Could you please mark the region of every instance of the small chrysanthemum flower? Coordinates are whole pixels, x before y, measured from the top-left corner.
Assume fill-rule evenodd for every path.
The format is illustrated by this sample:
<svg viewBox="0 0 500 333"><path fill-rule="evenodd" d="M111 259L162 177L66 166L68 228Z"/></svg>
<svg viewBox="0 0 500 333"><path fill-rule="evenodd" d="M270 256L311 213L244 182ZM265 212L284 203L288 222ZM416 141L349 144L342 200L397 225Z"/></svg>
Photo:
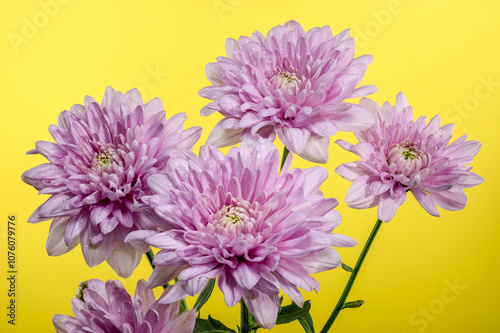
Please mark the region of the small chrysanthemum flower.
<svg viewBox="0 0 500 333"><path fill-rule="evenodd" d="M218 110L225 118L218 123L209 136L207 143L219 147L229 146L238 143L243 138L260 136L274 140L276 135L291 152L313 162L324 163L328 160L329 138L339 130L345 131L362 130L372 126L373 120L372 115L358 105L344 102L345 99L364 96L377 92L376 87L370 85L356 88L364 76L367 66L373 60L369 54L353 59L356 46L347 29L334 37L329 26L313 29L305 32L301 25L294 21L290 21L281 26L275 27L269 31L266 38L259 32L254 33L251 38L242 36L238 41L231 39L225 41L227 57L219 57L217 63L209 63L206 67L206 75L213 86L201 89L199 95L214 101L202 109L201 114L207 116Z"/></svg>
<svg viewBox="0 0 500 333"><path fill-rule="evenodd" d="M71 304L75 317L57 314L53 316L53 323L57 333L80 333L84 332L107 333L191 333L195 325L196 313L193 309L178 315L179 309L178 303L170 304L161 304L156 301L153 291L147 288L144 280L138 281L134 297L130 296L119 281L110 280L105 283L96 279L88 281L87 288L83 290L83 299L73 298Z"/></svg>
<svg viewBox="0 0 500 333"><path fill-rule="evenodd" d="M414 121L412 111L403 93L398 93L394 107L387 102L382 107L366 97L360 101L361 105L372 112L376 119L376 123L372 128L355 133L360 142L354 145L341 140L335 141L343 148L360 156L361 161L342 164L334 171L341 176L353 182L346 196L345 200L349 207L362 209L378 206L378 218L386 223L392 219L400 205L404 203L407 191L411 191L416 199L427 212L434 216L440 216L436 206L453 211L463 209L468 201L463 189L478 185L484 181L480 176L469 171L473 168L468 165L479 151L481 144L477 141L466 141L466 135L449 144L452 137L453 123L440 127L439 115L432 118L427 125L425 116Z"/></svg>
<svg viewBox="0 0 500 333"><path fill-rule="evenodd" d="M35 149L27 153L44 155L50 163L38 165L22 174L23 181L39 190L41 194L50 194L50 198L33 213L27 221L33 223L53 219L47 241L47 251L49 255L56 256L67 252L80 243L87 264L92 267L106 260L119 276L128 277L139 263L141 256L148 248L147 244L134 243L135 248L122 241L132 230L157 229L154 224L146 219L142 213L133 209L134 204L141 203L141 196L151 193L146 181L149 176L163 170L170 156L192 154L189 150L202 134L198 126L183 131L183 124L186 118L185 114L177 114L166 121L161 101L157 97L144 105L138 91L134 88L124 95L108 86L101 105L89 96L85 97L85 105L75 105L68 111L63 111L59 116L59 126L51 125L48 129L56 142L37 141Z"/></svg>
<svg viewBox="0 0 500 333"><path fill-rule="evenodd" d="M198 160L170 159L165 173L152 176L147 180L154 194L143 199L151 208L146 207L149 216L157 215L157 222L165 232L138 231L130 234L125 241L132 241L145 238L148 244L161 249L154 259L155 269L148 282L149 287L159 286L177 276L179 280L171 291L161 298L159 302L174 302L185 296L197 294L206 284L208 280L218 276L218 284L229 307L233 306L242 298L261 327L270 328L274 326L279 308L279 293L280 287L298 305L302 307L304 300L297 287L307 291L318 290L319 284L310 274L332 269L340 265L341 259L332 246L353 246L357 243L349 237L331 233L340 222L340 214L333 209L338 203L336 199L324 197L318 188L328 176L326 170L320 167L289 170L292 161L290 154L282 171L278 176L280 161L279 152L271 142L259 139L250 150L248 142L242 143L239 148L232 148L226 157L213 146L203 146Z"/></svg>

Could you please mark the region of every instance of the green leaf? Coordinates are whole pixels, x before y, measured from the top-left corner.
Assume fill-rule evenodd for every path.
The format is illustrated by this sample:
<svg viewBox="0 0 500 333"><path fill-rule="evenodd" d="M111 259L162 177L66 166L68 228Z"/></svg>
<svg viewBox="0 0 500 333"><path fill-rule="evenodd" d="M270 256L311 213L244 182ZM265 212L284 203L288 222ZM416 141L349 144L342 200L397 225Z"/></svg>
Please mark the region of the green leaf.
<svg viewBox="0 0 500 333"><path fill-rule="evenodd" d="M210 315L208 319L204 319L198 318L197 317L193 333L219 333L230 332L235 333L237 332L227 327L218 320L213 319Z"/></svg>
<svg viewBox="0 0 500 333"><path fill-rule="evenodd" d="M358 308L364 304L364 300L356 300L358 301L346 302L342 308L342 309L347 308Z"/></svg>
<svg viewBox="0 0 500 333"><path fill-rule="evenodd" d="M343 263L341 265L343 269L351 273L353 273L354 272L352 268L349 266Z"/></svg>
<svg viewBox="0 0 500 333"><path fill-rule="evenodd" d="M202 307L208 300L211 295L212 292L215 284L215 279L210 279L206 286L205 287L200 294L193 307L196 311L200 311Z"/></svg>
<svg viewBox="0 0 500 333"><path fill-rule="evenodd" d="M315 331L312 318L309 312L306 313L306 314L298 318L298 320L306 333L315 333Z"/></svg>
<svg viewBox="0 0 500 333"><path fill-rule="evenodd" d="M310 301L306 301L301 309L297 304L293 303L290 305L281 308L281 310L277 318L276 324L278 325L283 324L289 323L295 320L296 320L306 314L309 310L311 306L311 302Z"/></svg>

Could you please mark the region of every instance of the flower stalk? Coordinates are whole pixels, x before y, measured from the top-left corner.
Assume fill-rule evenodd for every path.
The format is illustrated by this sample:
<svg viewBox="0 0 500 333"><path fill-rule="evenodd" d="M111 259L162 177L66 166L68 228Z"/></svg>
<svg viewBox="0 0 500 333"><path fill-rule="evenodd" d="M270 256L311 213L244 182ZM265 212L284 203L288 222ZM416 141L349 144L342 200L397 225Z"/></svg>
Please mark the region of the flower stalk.
<svg viewBox="0 0 500 333"><path fill-rule="evenodd" d="M283 168L285 162L289 153L289 152L288 148L284 147L283 152L281 163L280 169L280 173Z"/></svg>
<svg viewBox="0 0 500 333"><path fill-rule="evenodd" d="M333 311L328 320L321 331L321 333L325 333L329 331L335 320L340 312L343 308L347 298L355 281L367 254L381 226L383 222L378 218L367 241L360 255L348 281L340 298L336 306Z"/></svg>
<svg viewBox="0 0 500 333"><path fill-rule="evenodd" d="M153 264L154 254L151 248L150 248L148 252L146 252L146 256L153 270L155 269L155 265Z"/></svg>
<svg viewBox="0 0 500 333"><path fill-rule="evenodd" d="M242 298L240 301L240 321L241 329L240 333L250 333L251 331L250 320L250 316L249 311Z"/></svg>

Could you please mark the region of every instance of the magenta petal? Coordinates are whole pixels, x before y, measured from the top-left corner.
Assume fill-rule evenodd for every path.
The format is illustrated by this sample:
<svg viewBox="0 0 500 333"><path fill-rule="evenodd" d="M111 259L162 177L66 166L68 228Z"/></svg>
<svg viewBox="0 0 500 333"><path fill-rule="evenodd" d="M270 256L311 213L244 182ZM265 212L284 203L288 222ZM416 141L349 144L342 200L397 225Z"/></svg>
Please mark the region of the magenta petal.
<svg viewBox="0 0 500 333"><path fill-rule="evenodd" d="M218 285L224 296L225 303L229 307L233 307L237 303L238 303L242 296L244 291L244 289L238 285L234 279L231 274L226 271L222 271L219 275L218 280Z"/></svg>
<svg viewBox="0 0 500 333"><path fill-rule="evenodd" d="M130 296L120 281L109 280L105 283L99 280L91 279L83 291L83 301L79 298L73 298L71 304L75 317L55 315L53 321L57 333L82 332L111 333L151 333L160 332L165 333L192 332L196 319L196 312L192 310L187 311L180 315L178 301L171 304L162 304L156 300L153 291L146 289L144 280L138 281L134 298ZM165 290L164 295L176 288L171 286Z"/></svg>
<svg viewBox="0 0 500 333"><path fill-rule="evenodd" d="M79 236L86 262L93 266L108 258L111 265L122 276L128 275L137 264L140 256L149 246L142 241L134 241L132 246L119 244L120 249L110 256L116 240L125 238L129 232L139 230L170 230L166 222L158 223L159 217L150 221L141 208L147 210L143 201L152 192L147 181L150 175L165 174L169 160L175 156L195 159L194 154L189 151L201 135L201 127L195 127L184 130L185 114L179 114L167 120L161 101L155 98L144 105L138 89L133 89L124 94L107 87L101 105L90 96L86 96L84 105L75 105L68 111L60 112L57 125L50 125L49 130L56 143L37 141L35 150L29 152L43 154L50 163L40 165L24 173L21 179L41 192L52 196L31 215L28 222L34 223L61 217L68 219L64 237L66 248L59 243L59 231L50 233L46 246L50 254L60 254L70 250ZM125 261L131 264L125 268ZM96 326L108 324L103 322Z"/></svg>
<svg viewBox="0 0 500 333"><path fill-rule="evenodd" d="M233 277L240 286L245 289L252 289L259 280L260 279L260 275L258 271L255 266L251 265L247 265L245 262L241 262L232 272Z"/></svg>
<svg viewBox="0 0 500 333"><path fill-rule="evenodd" d="M59 166L51 164L42 164L35 167L24 172L21 177L24 182L34 187L35 189L40 190L49 186L43 182L45 178L54 177L58 177L62 170Z"/></svg>
<svg viewBox="0 0 500 333"><path fill-rule="evenodd" d="M81 233L86 225L90 222L89 219L89 214L85 212L69 218L65 231L64 236L64 241L67 246L74 241Z"/></svg>

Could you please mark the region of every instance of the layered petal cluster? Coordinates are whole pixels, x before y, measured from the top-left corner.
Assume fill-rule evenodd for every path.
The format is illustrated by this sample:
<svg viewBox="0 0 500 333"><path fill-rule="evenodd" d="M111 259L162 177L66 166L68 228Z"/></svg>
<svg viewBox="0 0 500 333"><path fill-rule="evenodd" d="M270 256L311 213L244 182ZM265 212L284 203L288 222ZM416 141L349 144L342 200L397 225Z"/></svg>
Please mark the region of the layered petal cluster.
<svg viewBox="0 0 500 333"><path fill-rule="evenodd" d="M86 332L105 333L191 333L195 325L196 317L196 310L190 310L178 315L179 309L178 303L172 304L160 304L155 298L153 291L147 288L144 280L138 281L134 297L130 296L119 281L109 280L105 283L96 279L88 280L88 287L83 290L83 300L73 297L71 304L75 317L57 314L53 318L53 323L57 333L82 333Z"/></svg>
<svg viewBox="0 0 500 333"><path fill-rule="evenodd" d="M466 141L466 135L450 143L452 137L453 123L440 127L439 115L432 118L427 125L423 116L414 121L412 110L403 93L398 93L394 107L387 102L382 107L366 97L360 101L361 105L373 113L377 121L373 128L355 133L360 142L354 145L341 140L336 141L343 148L360 156L361 161L339 165L335 172L353 182L346 196L345 200L349 207L362 209L378 206L378 218L385 222L391 220L399 207L406 200L406 193L410 191L423 208L433 216L440 216L436 206L453 211L463 209L468 201L463 189L479 185L484 181L481 177L469 171L473 168L468 166L479 151L481 146L480 142L474 140Z"/></svg>
<svg viewBox="0 0 500 333"><path fill-rule="evenodd" d="M80 243L87 264L92 267L106 260L121 277L128 277L139 263L141 256L149 247L145 244L135 243L135 248L122 241L133 230L156 229L155 225L146 219L140 211L135 211L133 206L141 201L141 197L151 193L147 184L147 177L163 170L171 156L180 156L192 154L189 150L202 134L198 126L183 131L183 124L186 118L185 114L178 114L166 120L161 101L157 97L144 105L137 89L131 90L124 95L108 86L101 105L87 95L84 105L75 105L68 111L63 111L59 116L59 125L50 125L49 131L56 142L38 141L35 149L27 153L43 155L50 163L38 165L22 174L23 181L37 189L39 193L52 195L27 220L32 223L53 219L47 242L48 255L56 256L67 252Z"/></svg>
<svg viewBox="0 0 500 333"><path fill-rule="evenodd" d="M335 134L337 130L349 131L366 129L374 123L372 115L358 105L344 102L348 98L365 96L377 91L375 86L356 87L361 81L372 58L369 54L353 59L356 46L347 29L334 37L329 26L315 28L305 32L301 25L294 21L289 21L283 25L272 28L265 37L259 32L254 33L251 37L241 36L238 41L230 38L225 41L227 57L219 57L217 63L209 63L206 67L206 74L212 86L201 89L199 95L214 101L202 109L201 115L209 115L217 111L226 117L218 123L209 136L207 143L218 147L229 146L240 142L241 138L254 137L262 137L274 140L276 135L291 152L313 162L326 163L328 156L329 137Z"/></svg>
<svg viewBox="0 0 500 333"><path fill-rule="evenodd" d="M275 324L279 307L279 293L280 287L299 306L303 306L304 300L297 287L307 291L318 290L319 284L310 274L332 269L340 265L341 259L332 246L352 246L357 243L349 237L331 233L341 220L340 214L333 209L338 203L336 199L324 197L318 188L327 178L327 171L320 167L290 170L291 153L286 161L282 172L278 175L280 160L279 152L271 142L262 139L252 143L243 142L239 148L233 147L226 156L212 146L203 146L198 160L174 159L169 160L165 174L152 175L147 181L155 194L143 199L152 208L146 208L149 216L157 215L156 222L165 231L160 233L141 231L130 234L126 241L146 238L147 244L161 249L154 259L155 269L148 282L150 288L162 285L178 275L178 283L158 302L174 302L185 296L197 294L209 280L218 276L218 285L223 293L227 306L232 307L242 298L262 328L271 328Z"/></svg>

